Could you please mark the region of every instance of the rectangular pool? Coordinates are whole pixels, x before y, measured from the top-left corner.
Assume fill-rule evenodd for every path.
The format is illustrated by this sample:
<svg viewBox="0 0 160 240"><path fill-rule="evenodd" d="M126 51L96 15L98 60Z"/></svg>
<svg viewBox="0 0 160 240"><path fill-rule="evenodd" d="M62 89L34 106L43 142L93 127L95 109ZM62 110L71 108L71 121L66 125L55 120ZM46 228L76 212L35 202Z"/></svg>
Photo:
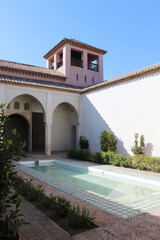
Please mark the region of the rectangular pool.
<svg viewBox="0 0 160 240"><path fill-rule="evenodd" d="M72 164L67 163L58 161L39 161L39 166L35 166L35 162L21 163L34 170L44 174L60 181L67 183L85 190L86 191L97 194L97 195L105 197L123 204L127 204L145 198L154 194L160 193L160 182L153 180L144 179L140 176L140 177L123 174L123 171L117 173L112 170L107 171L103 171L99 169L92 167L86 168L88 167L83 167Z"/></svg>

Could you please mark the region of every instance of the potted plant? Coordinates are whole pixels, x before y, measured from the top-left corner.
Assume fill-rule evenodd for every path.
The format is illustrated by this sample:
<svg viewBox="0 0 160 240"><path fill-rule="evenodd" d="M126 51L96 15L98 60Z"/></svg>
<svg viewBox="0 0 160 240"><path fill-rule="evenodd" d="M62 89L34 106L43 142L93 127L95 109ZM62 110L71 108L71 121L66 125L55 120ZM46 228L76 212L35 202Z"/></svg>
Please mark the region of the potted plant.
<svg viewBox="0 0 160 240"><path fill-rule="evenodd" d="M13 188L14 186L14 177L16 173L13 169L14 165L12 160L18 161L21 154L23 154L23 148L25 147L25 143L21 143L18 148L18 149L15 150L13 142L15 141L13 140L9 140L5 139L5 131L7 122L7 118L4 114L4 110L5 104L0 104L0 239L3 240L13 240L20 239L19 236L18 231L20 226L25 223L21 218L22 215L20 214L19 209L20 204L22 200L20 198L17 193L15 193ZM17 132L15 128L12 133L15 139L17 136Z"/></svg>
<svg viewBox="0 0 160 240"><path fill-rule="evenodd" d="M135 154L134 155L138 156L136 155L144 156L144 147L145 149L144 135L141 135L140 138L140 142L138 142L138 140L139 134L137 133L136 132L135 137L134 146L131 147L131 151Z"/></svg>
<svg viewBox="0 0 160 240"><path fill-rule="evenodd" d="M89 143L87 139L83 136L80 136L79 145L80 143L80 148L83 149L89 149Z"/></svg>

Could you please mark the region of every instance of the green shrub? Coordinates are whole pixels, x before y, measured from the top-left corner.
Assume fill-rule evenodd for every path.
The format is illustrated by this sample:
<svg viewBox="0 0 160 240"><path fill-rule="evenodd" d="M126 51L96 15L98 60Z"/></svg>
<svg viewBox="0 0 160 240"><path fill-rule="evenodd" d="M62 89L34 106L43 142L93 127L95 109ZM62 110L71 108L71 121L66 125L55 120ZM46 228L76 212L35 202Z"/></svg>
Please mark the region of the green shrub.
<svg viewBox="0 0 160 240"><path fill-rule="evenodd" d="M133 168L132 159L133 161L132 157L128 156L124 157L123 156L123 160L120 162L120 166L123 167L129 168Z"/></svg>
<svg viewBox="0 0 160 240"><path fill-rule="evenodd" d="M134 167L140 170L146 170L150 171L159 172L160 168L160 158L145 156L141 157L143 156L137 156L134 160L135 164L134 162Z"/></svg>
<svg viewBox="0 0 160 240"><path fill-rule="evenodd" d="M42 185L38 185L35 187L32 182L33 181L33 177L32 177L29 179L24 179L18 176L16 177L15 178L15 188L18 189L19 193L23 195L24 196L25 196L31 201L40 201L44 196L44 187L43 189Z"/></svg>
<svg viewBox="0 0 160 240"><path fill-rule="evenodd" d="M78 150L76 149L72 149L68 151L67 156L70 158L74 159L78 159Z"/></svg>
<svg viewBox="0 0 160 240"><path fill-rule="evenodd" d="M87 139L83 136L80 136L80 141L79 142L81 150L82 149L89 149L89 143Z"/></svg>
<svg viewBox="0 0 160 240"><path fill-rule="evenodd" d="M100 138L101 150L106 152L109 151L109 150L114 152L116 150L116 146L117 142L114 138L114 137L113 133L109 130L104 130L101 134Z"/></svg>
<svg viewBox="0 0 160 240"><path fill-rule="evenodd" d="M106 164L112 164L110 162L114 160L114 156L115 156L114 152L113 152L109 150L110 151L104 152L102 151L101 153L104 160L104 162L108 163Z"/></svg>
<svg viewBox="0 0 160 240"><path fill-rule="evenodd" d="M43 197L40 201L40 207L43 209L52 209L56 201L56 197L54 197L51 193L50 197L49 197L45 195Z"/></svg>
<svg viewBox="0 0 160 240"><path fill-rule="evenodd" d="M56 217L68 217L70 212L71 206L71 205L70 201L69 201L62 197L56 197L56 201L55 201L53 206L52 204L52 210L53 208Z"/></svg>
<svg viewBox="0 0 160 240"><path fill-rule="evenodd" d="M42 186L43 185L39 185L35 187L33 187L31 188L28 195L29 200L34 201L39 201L43 198L44 194L44 190Z"/></svg>
<svg viewBox="0 0 160 240"><path fill-rule="evenodd" d="M104 162L102 157L101 152L94 152L96 153L92 154L92 160L93 162L103 164Z"/></svg>
<svg viewBox="0 0 160 240"><path fill-rule="evenodd" d="M132 146L131 151L135 154L144 154L145 143L144 142L144 137L142 134L140 137L140 143L138 143L138 139L139 135L140 134L136 133L135 136L134 146Z"/></svg>
<svg viewBox="0 0 160 240"><path fill-rule="evenodd" d="M106 152L100 151L102 152L95 152L92 156L92 161L96 162L97 163L104 164L108 164L116 166L127 167L132 167L132 157L127 156L127 157L122 156L124 155L119 154L115 154L115 153L110 151Z"/></svg>
<svg viewBox="0 0 160 240"><path fill-rule="evenodd" d="M67 155L69 158L83 160L90 160L91 154L91 152L87 149L78 149L80 150L76 149L71 149L68 153Z"/></svg>
<svg viewBox="0 0 160 240"><path fill-rule="evenodd" d="M94 225L94 220L95 218L89 215L89 211L87 211L84 207L81 212L79 207L73 207L71 211L70 212L69 219L69 223L71 227L76 228L85 228L90 227Z"/></svg>
<svg viewBox="0 0 160 240"><path fill-rule="evenodd" d="M152 167L151 171L155 172L160 173L160 167L158 166L154 167Z"/></svg>
<svg viewBox="0 0 160 240"><path fill-rule="evenodd" d="M114 154L113 158L109 161L110 164L114 166L120 166L122 161L124 160L124 156L120 154Z"/></svg>
<svg viewBox="0 0 160 240"><path fill-rule="evenodd" d="M91 152L87 149L80 149L82 150L78 150L78 159L83 160L90 160Z"/></svg>
<svg viewBox="0 0 160 240"><path fill-rule="evenodd" d="M49 197L44 194L43 187L41 186L35 187L32 182L33 178L29 179L25 179L19 176L15 176L15 181L16 189L21 192L22 192L22 195L30 194L27 197L34 199L34 201L39 202L39 204L40 208L44 209L53 210L53 215L57 218L63 218L67 217L69 221L71 226L74 228L90 227L94 224L94 220L95 218L89 215L89 211L87 211L84 207L82 211L80 211L79 207L72 207L70 201L69 201L62 197L50 195L50 197ZM24 191L21 191L23 187ZM35 190L33 193L33 189ZM35 199L37 196L37 200Z"/></svg>

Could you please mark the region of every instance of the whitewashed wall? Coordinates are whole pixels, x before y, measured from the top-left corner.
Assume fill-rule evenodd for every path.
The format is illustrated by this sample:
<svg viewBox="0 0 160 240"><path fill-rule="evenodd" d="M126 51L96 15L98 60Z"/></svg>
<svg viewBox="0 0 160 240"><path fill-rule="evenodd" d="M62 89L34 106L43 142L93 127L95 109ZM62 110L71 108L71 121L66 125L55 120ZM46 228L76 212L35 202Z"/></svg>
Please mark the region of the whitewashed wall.
<svg viewBox="0 0 160 240"><path fill-rule="evenodd" d="M118 142L117 147L117 152L127 155L132 153L130 149L134 142L134 134L136 133L143 134L145 138L146 147L145 151L146 155L160 156L160 73L154 73L154 74L145 76L122 83L113 85L102 89L87 93L82 95L82 130L81 134L88 138L91 151L100 151L100 144L99 137L102 131L109 128L115 135Z"/></svg>

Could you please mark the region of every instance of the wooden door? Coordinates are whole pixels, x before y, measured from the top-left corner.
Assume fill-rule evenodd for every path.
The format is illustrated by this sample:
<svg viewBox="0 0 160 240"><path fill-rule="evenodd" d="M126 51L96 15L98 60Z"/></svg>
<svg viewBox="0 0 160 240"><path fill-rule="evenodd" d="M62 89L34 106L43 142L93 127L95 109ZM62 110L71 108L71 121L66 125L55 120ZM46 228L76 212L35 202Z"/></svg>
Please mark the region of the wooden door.
<svg viewBox="0 0 160 240"><path fill-rule="evenodd" d="M32 116L32 151L44 151L45 147L45 128L43 120L43 113L34 113L33 111Z"/></svg>

